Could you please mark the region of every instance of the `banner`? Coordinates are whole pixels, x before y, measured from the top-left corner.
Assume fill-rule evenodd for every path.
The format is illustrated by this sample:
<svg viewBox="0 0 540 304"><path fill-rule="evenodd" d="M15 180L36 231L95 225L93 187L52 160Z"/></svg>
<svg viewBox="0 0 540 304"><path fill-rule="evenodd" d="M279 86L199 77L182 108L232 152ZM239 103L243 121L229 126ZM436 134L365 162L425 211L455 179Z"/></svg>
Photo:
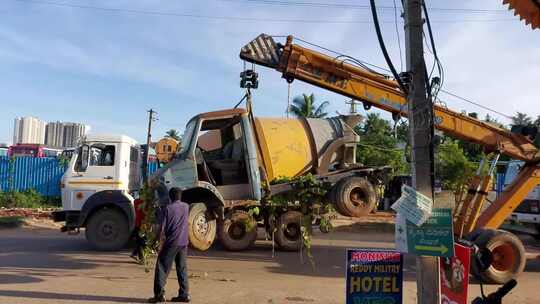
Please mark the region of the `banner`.
<svg viewBox="0 0 540 304"><path fill-rule="evenodd" d="M369 249L347 249L346 300L346 304L402 304L403 275L403 258L401 253L387 250Z"/></svg>
<svg viewBox="0 0 540 304"><path fill-rule="evenodd" d="M455 256L450 258L441 258L439 272L440 276L441 294L441 304L467 304L467 297L469 281L469 274L471 249L465 246L458 244L454 245Z"/></svg>

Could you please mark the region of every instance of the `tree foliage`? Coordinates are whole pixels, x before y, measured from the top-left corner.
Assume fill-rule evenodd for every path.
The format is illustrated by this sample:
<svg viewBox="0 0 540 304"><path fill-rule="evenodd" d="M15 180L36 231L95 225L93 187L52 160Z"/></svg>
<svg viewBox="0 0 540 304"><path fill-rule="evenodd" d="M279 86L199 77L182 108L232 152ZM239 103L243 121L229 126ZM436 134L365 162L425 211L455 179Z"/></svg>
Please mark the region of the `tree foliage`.
<svg viewBox="0 0 540 304"><path fill-rule="evenodd" d="M529 125L533 124L533 119L525 113L520 112L516 112L516 113L512 118L512 125Z"/></svg>
<svg viewBox="0 0 540 304"><path fill-rule="evenodd" d="M468 159L464 151L456 140L448 139L438 146L435 156L435 177L441 180L444 188L456 192L460 190L461 188L474 173L475 168L475 164Z"/></svg>
<svg viewBox="0 0 540 304"><path fill-rule="evenodd" d="M289 107L288 111L297 117L314 118L324 118L329 114L324 110L329 104L328 100L323 102L317 106L316 101L314 94L309 95L303 94L302 96L298 96L293 99L293 104Z"/></svg>
<svg viewBox="0 0 540 304"><path fill-rule="evenodd" d="M171 129L167 131L165 136L176 140L179 141L180 141L181 136L178 130L174 129Z"/></svg>
<svg viewBox="0 0 540 304"><path fill-rule="evenodd" d="M382 166L387 165L391 166L396 174L405 174L408 170L408 165L405 159L404 149L398 149L398 140L394 135L390 122L380 117L379 113L369 113L364 121L355 129L360 137L360 143L357 150L357 161L367 166ZM409 132L403 127L400 132L398 129L398 137L403 136Z"/></svg>

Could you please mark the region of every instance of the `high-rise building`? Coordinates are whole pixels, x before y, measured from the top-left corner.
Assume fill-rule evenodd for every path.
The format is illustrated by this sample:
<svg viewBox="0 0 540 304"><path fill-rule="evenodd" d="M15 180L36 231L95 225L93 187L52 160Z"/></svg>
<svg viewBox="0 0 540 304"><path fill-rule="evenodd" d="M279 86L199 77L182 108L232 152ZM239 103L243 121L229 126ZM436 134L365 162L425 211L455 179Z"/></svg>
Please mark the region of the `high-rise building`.
<svg viewBox="0 0 540 304"><path fill-rule="evenodd" d="M50 122L47 124L46 131L45 143L47 146L54 147L63 147L64 131L63 123L59 122Z"/></svg>
<svg viewBox="0 0 540 304"><path fill-rule="evenodd" d="M38 118L32 117L20 117L15 119L14 123L13 144L23 143L24 144L45 144L45 139L46 123Z"/></svg>
<svg viewBox="0 0 540 304"><path fill-rule="evenodd" d="M13 144L44 144L47 146L55 148L68 148L75 147L78 143L79 139L87 133L90 127L84 124L69 122L59 122L61 121L47 123L35 117L20 117L15 119L13 137Z"/></svg>
<svg viewBox="0 0 540 304"><path fill-rule="evenodd" d="M45 143L47 146L59 148L68 148L75 147L78 143L79 139L87 133L90 128L86 125L78 123L66 122L58 122L51 122L47 124L46 139Z"/></svg>

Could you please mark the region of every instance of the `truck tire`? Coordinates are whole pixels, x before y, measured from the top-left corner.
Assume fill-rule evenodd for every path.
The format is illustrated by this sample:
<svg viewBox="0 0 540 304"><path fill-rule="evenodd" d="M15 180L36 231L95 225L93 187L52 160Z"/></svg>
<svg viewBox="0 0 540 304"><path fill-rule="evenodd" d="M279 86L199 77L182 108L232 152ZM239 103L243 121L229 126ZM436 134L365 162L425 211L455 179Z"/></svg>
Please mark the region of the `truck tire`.
<svg viewBox="0 0 540 304"><path fill-rule="evenodd" d="M353 217L359 217L367 215L376 207L377 200L376 199L376 193L371 183L367 179L359 177L347 177L338 182L335 187L333 195L334 199L334 204L337 211L343 215Z"/></svg>
<svg viewBox="0 0 540 304"><path fill-rule="evenodd" d="M475 242L477 246L490 250L493 256L493 261L491 266L486 271L480 272L473 264L473 272L477 275L479 279L487 283L503 284L522 273L525 267L526 260L525 249L518 237L507 231L501 230L486 229L476 238Z"/></svg>
<svg viewBox="0 0 540 304"><path fill-rule="evenodd" d="M213 243L215 239L216 235L216 220L209 217L207 208L204 203L195 203L190 205L189 220L189 230L188 228L189 236L189 241L191 246L196 249L201 251L205 251L209 249Z"/></svg>
<svg viewBox="0 0 540 304"><path fill-rule="evenodd" d="M301 227L302 217L302 213L297 211L287 211L281 215L277 221L275 237L277 243L280 249L286 251L300 251L302 243Z"/></svg>
<svg viewBox="0 0 540 304"><path fill-rule="evenodd" d="M91 215L87 222L85 232L86 239L92 244L92 246L99 250L108 251L113 251L122 249L126 244L130 237L130 233L128 221L125 215L119 210L108 208L104 208L97 211Z"/></svg>
<svg viewBox="0 0 540 304"><path fill-rule="evenodd" d="M245 211L234 211L231 215L227 216L223 222L218 226L218 236L220 241L224 248L230 251L239 251L247 249L255 243L257 236L257 228L255 219Z"/></svg>

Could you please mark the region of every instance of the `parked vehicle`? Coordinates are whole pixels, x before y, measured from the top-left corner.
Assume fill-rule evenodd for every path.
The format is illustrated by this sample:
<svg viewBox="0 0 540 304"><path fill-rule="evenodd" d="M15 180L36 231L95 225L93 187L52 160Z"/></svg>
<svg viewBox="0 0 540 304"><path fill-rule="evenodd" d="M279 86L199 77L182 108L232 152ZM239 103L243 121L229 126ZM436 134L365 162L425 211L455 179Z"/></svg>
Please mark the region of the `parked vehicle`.
<svg viewBox="0 0 540 304"><path fill-rule="evenodd" d="M139 147L135 140L127 136L105 135L89 135L82 139L82 145L76 149L62 178L61 186L63 211L53 213L54 220L66 222L61 231L72 231L84 227L87 240L98 249L105 250L113 250L121 248L129 239L134 228L135 218L135 212L133 202L140 187L140 171L141 159Z"/></svg>
<svg viewBox="0 0 540 304"><path fill-rule="evenodd" d="M536 236L540 236L540 186L536 186L533 190L530 191L526 197L513 212L510 218L521 225L525 228L520 231L525 232ZM513 161L508 162L504 178L504 187L503 191L515 180L524 163L523 161Z"/></svg>
<svg viewBox="0 0 540 304"><path fill-rule="evenodd" d="M33 157L56 157L61 154L62 150L60 149L49 148L43 145L39 144L17 144L9 147L8 152L8 157L20 157L24 156Z"/></svg>

